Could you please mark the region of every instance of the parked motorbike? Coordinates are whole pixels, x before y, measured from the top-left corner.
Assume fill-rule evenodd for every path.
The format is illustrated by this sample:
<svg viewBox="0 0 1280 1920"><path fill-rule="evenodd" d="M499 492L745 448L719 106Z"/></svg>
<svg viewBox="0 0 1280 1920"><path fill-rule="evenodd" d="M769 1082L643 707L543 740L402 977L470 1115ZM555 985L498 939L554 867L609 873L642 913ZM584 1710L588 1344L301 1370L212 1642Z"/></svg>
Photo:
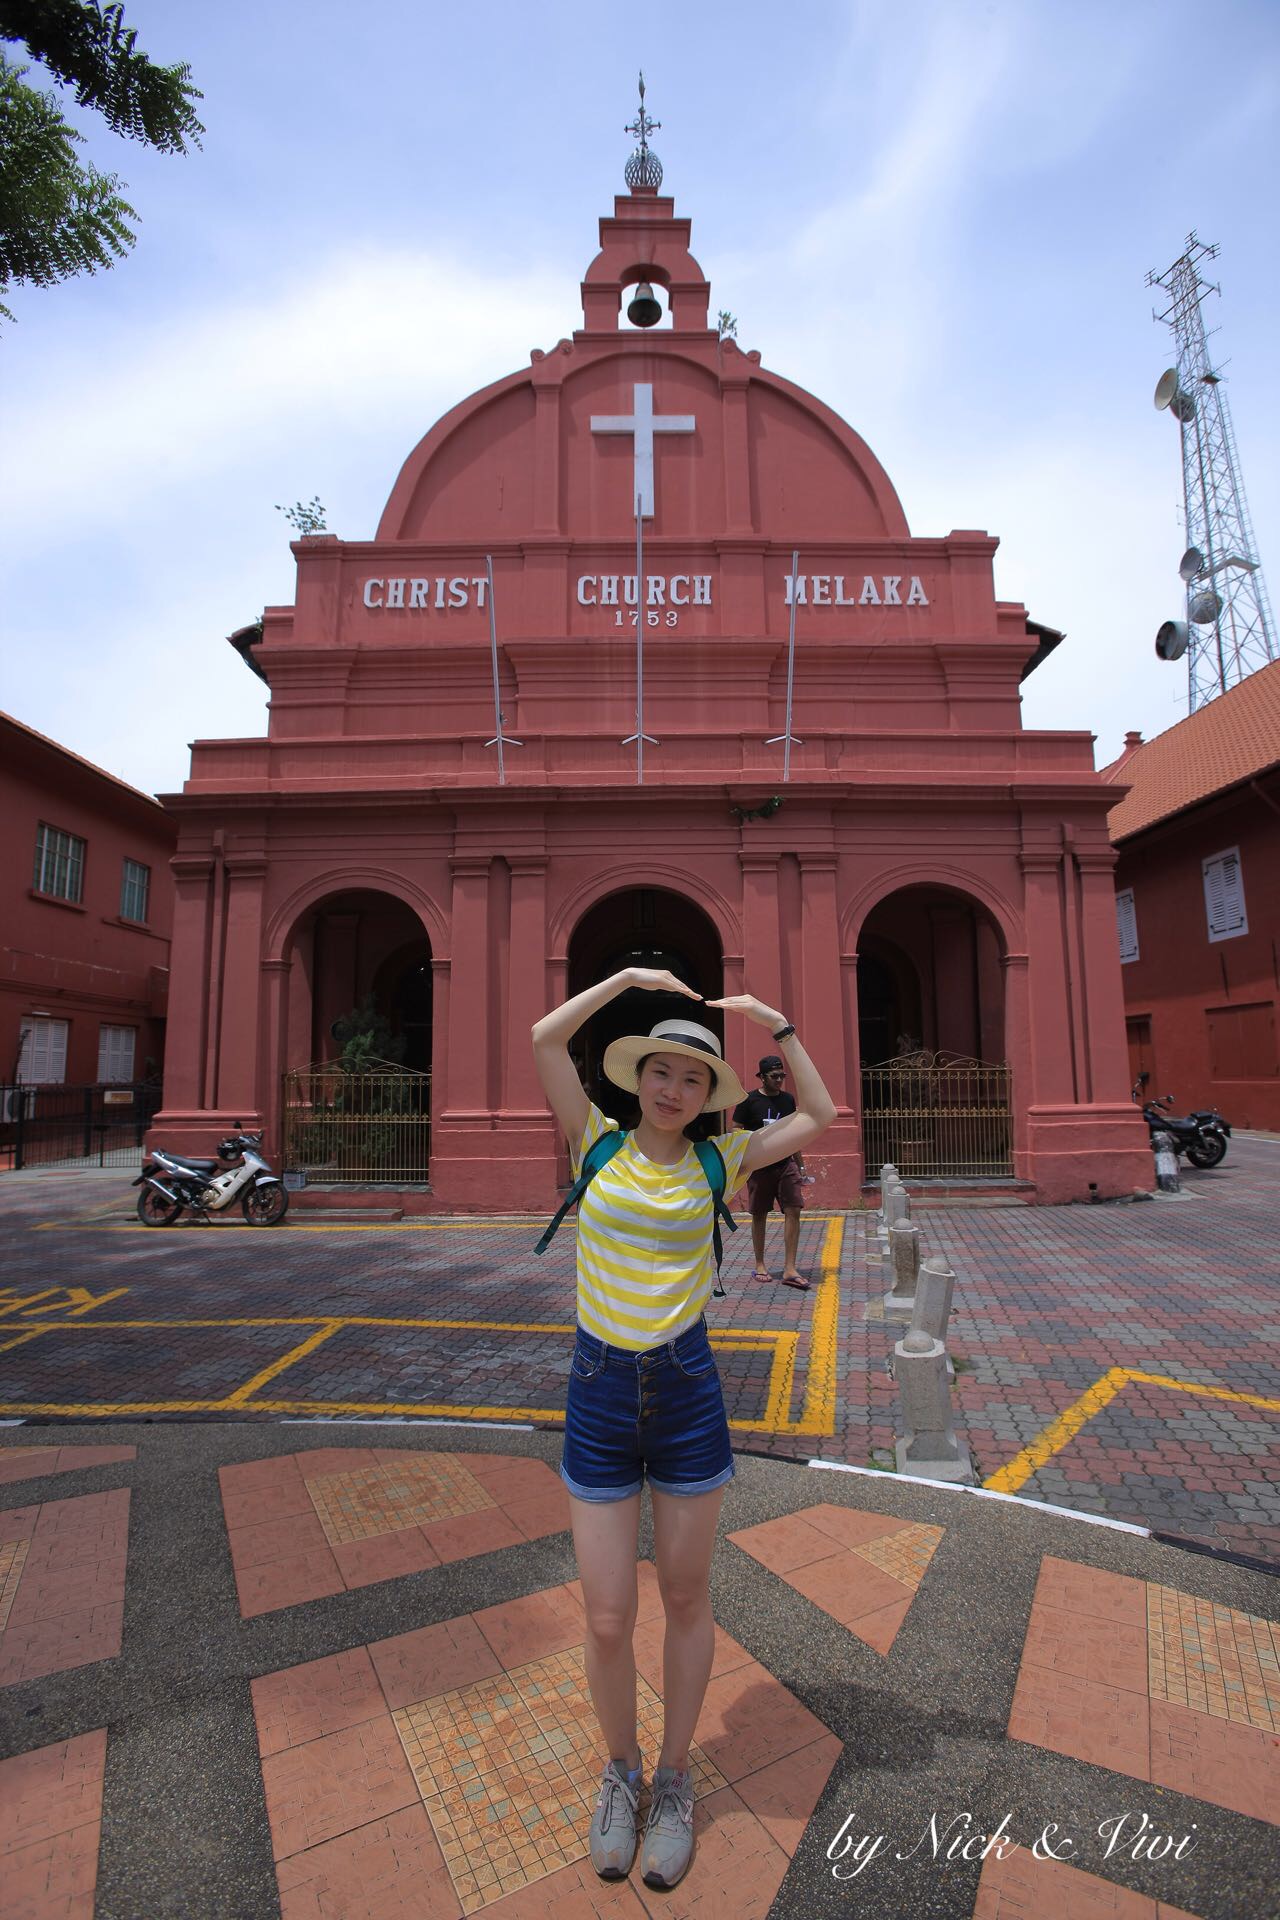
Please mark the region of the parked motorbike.
<svg viewBox="0 0 1280 1920"><path fill-rule="evenodd" d="M215 1159L189 1157L152 1149L134 1186L142 1188L137 1201L138 1218L148 1227L173 1225L185 1209L208 1225L212 1214L228 1210L238 1197L246 1223L255 1226L273 1226L284 1220L290 1196L261 1153L262 1133L245 1132L237 1121L237 1133L220 1141Z"/></svg>
<svg viewBox="0 0 1280 1920"><path fill-rule="evenodd" d="M1169 1136L1177 1153L1184 1156L1197 1168L1206 1169L1218 1166L1225 1156L1232 1129L1216 1109L1199 1109L1185 1116L1174 1116L1168 1111L1173 1105L1172 1095L1166 1095L1144 1102L1142 1110L1152 1136L1161 1131ZM1143 1085L1142 1079L1135 1083L1132 1094L1135 1101L1139 1099Z"/></svg>

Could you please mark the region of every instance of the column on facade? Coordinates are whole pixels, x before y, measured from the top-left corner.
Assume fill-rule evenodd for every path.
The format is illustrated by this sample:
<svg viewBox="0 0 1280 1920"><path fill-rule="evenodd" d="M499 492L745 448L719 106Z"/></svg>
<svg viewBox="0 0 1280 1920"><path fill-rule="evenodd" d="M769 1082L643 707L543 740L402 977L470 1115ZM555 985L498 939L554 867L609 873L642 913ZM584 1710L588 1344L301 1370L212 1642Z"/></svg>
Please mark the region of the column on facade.
<svg viewBox="0 0 1280 1920"><path fill-rule="evenodd" d="M553 384L548 375L540 376L547 362L535 363L532 379L535 399L533 486L534 530L540 533L558 533L561 529L561 389L558 380Z"/></svg>
<svg viewBox="0 0 1280 1920"><path fill-rule="evenodd" d="M1078 852L1082 991L1087 1011L1087 1035L1092 1099L1097 1102L1128 1101L1129 1093L1122 976L1117 952L1114 877L1116 855L1109 846Z"/></svg>
<svg viewBox="0 0 1280 1920"><path fill-rule="evenodd" d="M1011 952L1002 956L1004 1015L1003 1057L1010 1067L1012 1121L1016 1172L1023 1166L1018 1156L1025 1153L1029 1140L1027 1109L1034 1095L1028 955L1023 952Z"/></svg>
<svg viewBox="0 0 1280 1920"><path fill-rule="evenodd" d="M1087 1036L1087 1014L1083 974L1083 953L1081 939L1079 884L1075 857L1074 832L1070 827L1064 827L1061 860L1061 896L1063 904L1064 944L1068 996L1071 1016L1070 1025L1075 1101L1087 1103L1093 1099Z"/></svg>
<svg viewBox="0 0 1280 1920"><path fill-rule="evenodd" d="M208 970L210 899L213 862L209 854L191 855L175 854L170 863L175 882L169 995L164 1070L164 1106L166 1111L196 1112L205 1105L205 1053L208 1017Z"/></svg>
<svg viewBox="0 0 1280 1920"><path fill-rule="evenodd" d="M1032 1084L1024 1093L1024 1103L1032 1105L1065 1105L1077 1099L1073 1061L1070 1005L1061 894L1062 879L1060 855L1047 849L1021 856L1025 890L1025 917L1029 978L1028 1006Z"/></svg>
<svg viewBox="0 0 1280 1920"><path fill-rule="evenodd" d="M839 1094L843 1049L840 948L835 882L836 860L834 853L800 854L803 895L802 940L803 1039L839 1107L843 1103Z"/></svg>
<svg viewBox="0 0 1280 1920"><path fill-rule="evenodd" d="M219 1064L214 1105L244 1119L259 1114L259 1061L262 909L267 862L261 853L228 855L225 862L226 884L226 924L221 1006Z"/></svg>
<svg viewBox="0 0 1280 1920"><path fill-rule="evenodd" d="M452 878L451 948L461 963L450 978L448 1082L441 1090L443 1097L441 1119L489 1117L486 1093L489 1046L488 997L490 957L488 939L488 903L490 854L465 854L451 857Z"/></svg>
<svg viewBox="0 0 1280 1920"><path fill-rule="evenodd" d="M743 877L743 964L747 989L765 1004L778 1007L781 999L781 962L778 896L778 855L742 851L739 856Z"/></svg>
<svg viewBox="0 0 1280 1920"><path fill-rule="evenodd" d="M287 1060L289 1007L290 962L287 958L262 959L260 964L263 1010L263 1042L257 1106L268 1134L270 1148L277 1153L282 1153L281 1122L283 1117L282 1086Z"/></svg>
<svg viewBox="0 0 1280 1920"><path fill-rule="evenodd" d="M533 1024L548 1010L544 957L546 950L546 858L517 855L510 856L511 879L509 944L507 958L508 1041L502 1105L512 1113L524 1117L543 1114L547 1107L536 1072L529 1035Z"/></svg>
<svg viewBox="0 0 1280 1920"><path fill-rule="evenodd" d="M731 536L752 533L751 492L751 474L747 400L748 375L745 367L739 376L721 374L722 409L721 413L723 446L726 532Z"/></svg>

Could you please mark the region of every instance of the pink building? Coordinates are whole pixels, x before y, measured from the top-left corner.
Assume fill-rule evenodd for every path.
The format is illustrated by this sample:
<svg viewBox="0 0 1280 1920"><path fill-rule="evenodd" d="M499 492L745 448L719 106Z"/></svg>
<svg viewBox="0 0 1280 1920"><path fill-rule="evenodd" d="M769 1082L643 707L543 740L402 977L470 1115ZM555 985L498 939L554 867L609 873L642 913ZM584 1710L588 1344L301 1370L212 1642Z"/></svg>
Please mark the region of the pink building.
<svg viewBox="0 0 1280 1920"><path fill-rule="evenodd" d="M158 1079L164 1048L172 890L170 864L177 828L157 802L7 715L0 715L0 898L4 908L0 938L0 1086L103 1088ZM0 1161L10 1155L12 1096L1 1119ZM51 1115L54 1104L46 1098L38 1111Z"/></svg>
<svg viewBox="0 0 1280 1920"><path fill-rule="evenodd" d="M672 201L641 185L617 200L582 286L582 328L446 414L408 455L373 539L300 538L296 600L235 641L272 690L268 737L197 743L185 791L167 802L179 828L172 1016L159 1135L204 1151L233 1117L264 1122L276 1146L289 1107L288 1155L324 1188L337 1167L314 1120L334 1097L286 1076L337 1051L333 1024L369 994L401 1039L405 1067L430 1073L430 1145L387 1177L429 1208L549 1207L565 1165L533 1072L527 1031L546 1006L633 957L675 968L708 997L749 987L793 1018L832 1085L841 1113L816 1159L819 1203L848 1204L888 1151L909 1174L1020 1180L1042 1201L1128 1191L1151 1180L1145 1130L1129 1103L1107 812L1116 797L1096 776L1087 734L1022 730L1018 684L1060 638L993 594L993 538L977 530L914 538L888 475L851 426L709 324L710 290ZM582 1068L594 1092L607 1039L670 1010L643 995L608 1008L582 1037ZM652 287L666 323L638 331L624 316L638 282ZM728 1054L752 1074L760 1037L730 1020ZM793 550L797 552L792 743L786 747ZM638 716L637 610L643 617L643 710ZM425 1080L392 1108L425 1112Z"/></svg>
<svg viewBox="0 0 1280 1920"><path fill-rule="evenodd" d="M1148 743L1129 734L1123 754L1102 775L1128 789L1109 817L1119 859L1115 878L1131 1078L1148 1073L1147 1095L1173 1093L1176 1111L1215 1105L1233 1126L1280 1131L1277 952L1280 947L1280 660L1261 668Z"/></svg>

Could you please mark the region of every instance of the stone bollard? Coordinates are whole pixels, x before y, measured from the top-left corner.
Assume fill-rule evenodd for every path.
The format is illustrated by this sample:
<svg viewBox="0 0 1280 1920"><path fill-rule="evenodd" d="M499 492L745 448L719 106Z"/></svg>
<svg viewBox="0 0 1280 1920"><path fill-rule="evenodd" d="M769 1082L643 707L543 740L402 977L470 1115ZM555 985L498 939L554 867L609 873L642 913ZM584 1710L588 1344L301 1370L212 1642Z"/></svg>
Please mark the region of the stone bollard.
<svg viewBox="0 0 1280 1920"><path fill-rule="evenodd" d="M917 1276L920 1270L920 1229L908 1220L901 1220L891 1225L889 1237L889 1270L892 1278L891 1288L884 1296L885 1318L911 1320L915 1302Z"/></svg>
<svg viewBox="0 0 1280 1920"><path fill-rule="evenodd" d="M891 1163L886 1163L881 1167L879 1177L880 1207L882 1215L885 1208L887 1193L890 1186L899 1183L898 1169Z"/></svg>
<svg viewBox="0 0 1280 1920"><path fill-rule="evenodd" d="M1151 1143L1154 1151L1158 1191L1176 1193L1181 1192L1177 1156L1172 1136L1163 1130L1153 1134Z"/></svg>
<svg viewBox="0 0 1280 1920"><path fill-rule="evenodd" d="M898 1472L971 1486L977 1482L969 1452L955 1435L946 1370L946 1352L942 1343L921 1330L911 1329L894 1349L894 1372L901 1396L905 1436L894 1444Z"/></svg>
<svg viewBox="0 0 1280 1920"><path fill-rule="evenodd" d="M887 1191L884 1217L886 1226L891 1228L894 1222L911 1219L911 1202L905 1187L898 1182Z"/></svg>
<svg viewBox="0 0 1280 1920"><path fill-rule="evenodd" d="M925 1333L946 1345L949 1317L952 1304L955 1277L942 1255L932 1255L923 1261L916 1280L915 1299L911 1320L912 1330ZM952 1383L956 1374L949 1352L946 1361L947 1380Z"/></svg>

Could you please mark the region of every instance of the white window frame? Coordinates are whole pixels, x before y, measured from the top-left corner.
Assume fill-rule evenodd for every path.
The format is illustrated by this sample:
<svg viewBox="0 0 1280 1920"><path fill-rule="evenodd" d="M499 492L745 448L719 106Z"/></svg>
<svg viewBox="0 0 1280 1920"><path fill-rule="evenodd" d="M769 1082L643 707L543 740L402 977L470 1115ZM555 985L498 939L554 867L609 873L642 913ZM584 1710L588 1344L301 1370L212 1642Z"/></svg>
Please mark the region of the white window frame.
<svg viewBox="0 0 1280 1920"><path fill-rule="evenodd" d="M65 1083L69 1022L46 1016L24 1016L21 1023L20 1036L20 1055L16 1080L23 1085L60 1085Z"/></svg>
<svg viewBox="0 0 1280 1920"><path fill-rule="evenodd" d="M149 912L149 899L151 870L149 866L126 856L123 860L121 886L120 917L142 925L147 924ZM135 894L140 888L141 896L141 912L132 911L131 888Z"/></svg>
<svg viewBox="0 0 1280 1920"><path fill-rule="evenodd" d="M1121 963L1128 964L1136 961L1140 958L1134 889L1126 888L1116 892L1117 931Z"/></svg>
<svg viewBox="0 0 1280 1920"><path fill-rule="evenodd" d="M1212 943L1243 936L1249 932L1239 849L1237 845L1205 858L1202 865L1208 939Z"/></svg>
<svg viewBox="0 0 1280 1920"><path fill-rule="evenodd" d="M83 838L42 821L37 826L33 880L33 891L78 905L83 900L85 856L88 845Z"/></svg>
<svg viewBox="0 0 1280 1920"><path fill-rule="evenodd" d="M98 1084L129 1084L133 1083L136 1054L137 1028L103 1024L99 1028L98 1070L97 1075Z"/></svg>

